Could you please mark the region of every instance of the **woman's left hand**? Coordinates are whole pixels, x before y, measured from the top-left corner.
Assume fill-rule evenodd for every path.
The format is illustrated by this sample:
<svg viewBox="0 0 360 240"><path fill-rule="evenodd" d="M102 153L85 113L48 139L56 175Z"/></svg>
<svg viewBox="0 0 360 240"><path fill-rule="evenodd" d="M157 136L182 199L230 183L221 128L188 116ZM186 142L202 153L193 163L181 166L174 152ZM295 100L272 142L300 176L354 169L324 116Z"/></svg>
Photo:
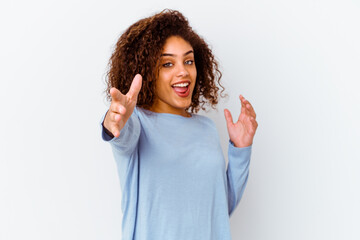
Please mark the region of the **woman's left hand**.
<svg viewBox="0 0 360 240"><path fill-rule="evenodd" d="M230 139L234 143L235 147L241 148L243 147L247 147L252 145L253 140L258 124L256 120L256 114L250 102L245 99L242 95L239 96L241 103L241 112L239 117L236 123L234 123L230 112L228 109L224 109L225 118L226 118L227 127Z"/></svg>

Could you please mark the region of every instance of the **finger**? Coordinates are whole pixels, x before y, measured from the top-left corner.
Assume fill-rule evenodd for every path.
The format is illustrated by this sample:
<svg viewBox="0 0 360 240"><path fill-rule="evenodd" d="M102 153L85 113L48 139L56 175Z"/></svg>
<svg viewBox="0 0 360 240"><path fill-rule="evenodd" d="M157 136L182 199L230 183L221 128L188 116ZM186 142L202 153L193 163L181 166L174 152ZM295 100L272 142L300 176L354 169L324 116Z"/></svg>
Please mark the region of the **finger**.
<svg viewBox="0 0 360 240"><path fill-rule="evenodd" d="M240 98L242 105L242 107L241 112L249 115L255 118L256 118L256 114L250 102L247 100L241 95L240 94Z"/></svg>
<svg viewBox="0 0 360 240"><path fill-rule="evenodd" d="M117 138L120 136L120 131L116 129L115 128L112 132L112 133L116 139Z"/></svg>
<svg viewBox="0 0 360 240"><path fill-rule="evenodd" d="M257 130L258 125L257 120L256 122L255 118L251 117L250 120L252 128L251 129L251 133L254 134L255 134L256 128Z"/></svg>
<svg viewBox="0 0 360 240"><path fill-rule="evenodd" d="M256 130L258 126L258 123L255 119L254 117L252 120L253 124L254 122L255 130Z"/></svg>
<svg viewBox="0 0 360 240"><path fill-rule="evenodd" d="M224 113L227 125L227 126L231 126L233 123L232 115L231 114L229 110L228 109L224 109Z"/></svg>
<svg viewBox="0 0 360 240"><path fill-rule="evenodd" d="M117 123L120 121L121 117L121 115L116 113L112 113L110 117L111 120Z"/></svg>
<svg viewBox="0 0 360 240"><path fill-rule="evenodd" d="M141 89L142 83L142 76L140 74L136 74L136 75L133 80L129 90L127 94L131 99L136 99Z"/></svg>
<svg viewBox="0 0 360 240"><path fill-rule="evenodd" d="M110 130L113 135L115 136L113 137L119 137L120 133L120 128L118 122L114 122L116 123L112 123L111 126L111 130ZM115 117L119 118L121 116L118 114L114 114Z"/></svg>
<svg viewBox="0 0 360 240"><path fill-rule="evenodd" d="M252 117L253 116L255 118L256 118L256 114L254 109L249 102L247 105L246 103L246 106L249 111Z"/></svg>
<svg viewBox="0 0 360 240"><path fill-rule="evenodd" d="M246 107L249 111L251 116L254 116L252 117L256 118L256 114L253 107L249 101L248 100L244 100L246 101L244 102L246 106Z"/></svg>
<svg viewBox="0 0 360 240"><path fill-rule="evenodd" d="M247 117L247 110L245 104L245 98L240 94L239 98L241 103L241 110L240 114L238 118L238 121L241 121L246 115Z"/></svg>
<svg viewBox="0 0 360 240"><path fill-rule="evenodd" d="M122 105L116 102L112 102L111 107L110 105L110 109L112 112L124 115L126 112L126 108Z"/></svg>
<svg viewBox="0 0 360 240"><path fill-rule="evenodd" d="M245 102L245 98L240 94L239 98L241 102L241 113L245 113L246 108L245 105L244 100Z"/></svg>
<svg viewBox="0 0 360 240"><path fill-rule="evenodd" d="M249 105L246 105L246 109L245 114L251 117L257 118L256 117L256 113L252 110L254 109L251 109L247 106Z"/></svg>
<svg viewBox="0 0 360 240"><path fill-rule="evenodd" d="M123 94L121 94L121 92L117 89L114 87L113 86L110 90L110 94L112 99L112 101L120 102L122 98Z"/></svg>

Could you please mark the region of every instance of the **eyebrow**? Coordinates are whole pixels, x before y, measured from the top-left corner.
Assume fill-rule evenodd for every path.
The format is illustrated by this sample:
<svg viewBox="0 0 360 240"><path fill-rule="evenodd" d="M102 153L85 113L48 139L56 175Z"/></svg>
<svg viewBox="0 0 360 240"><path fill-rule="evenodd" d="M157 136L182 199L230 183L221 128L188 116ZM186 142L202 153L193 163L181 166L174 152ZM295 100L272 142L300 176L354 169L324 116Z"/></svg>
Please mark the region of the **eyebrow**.
<svg viewBox="0 0 360 240"><path fill-rule="evenodd" d="M165 53L164 53L160 55L162 56L160 57L165 56L173 56L171 57L177 56L175 54ZM189 54L194 52L193 51L193 50L191 50L182 55L185 56Z"/></svg>

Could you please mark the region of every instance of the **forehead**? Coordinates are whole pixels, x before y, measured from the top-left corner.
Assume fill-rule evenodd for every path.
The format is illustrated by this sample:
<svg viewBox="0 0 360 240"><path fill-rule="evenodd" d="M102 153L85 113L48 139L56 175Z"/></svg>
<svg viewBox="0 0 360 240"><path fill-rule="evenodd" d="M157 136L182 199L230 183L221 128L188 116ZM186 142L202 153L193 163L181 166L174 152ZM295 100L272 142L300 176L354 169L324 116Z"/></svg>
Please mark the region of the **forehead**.
<svg viewBox="0 0 360 240"><path fill-rule="evenodd" d="M194 49L192 47L187 41L186 41L182 38L178 36L170 36L166 41L163 48L162 53L182 54Z"/></svg>

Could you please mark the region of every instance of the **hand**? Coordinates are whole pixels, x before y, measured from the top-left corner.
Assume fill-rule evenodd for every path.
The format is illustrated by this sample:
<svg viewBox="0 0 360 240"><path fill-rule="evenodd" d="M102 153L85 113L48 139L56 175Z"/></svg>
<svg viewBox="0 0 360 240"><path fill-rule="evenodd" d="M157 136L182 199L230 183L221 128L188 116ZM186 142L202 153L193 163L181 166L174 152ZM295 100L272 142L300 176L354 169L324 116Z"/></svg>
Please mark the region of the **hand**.
<svg viewBox="0 0 360 240"><path fill-rule="evenodd" d="M142 76L138 73L134 78L127 94L123 95L119 90L114 87L110 89L110 94L112 98L111 104L109 110L106 115L104 121L104 127L114 135L114 137L120 137L120 131L125 125L127 121L131 115L136 105L138 95L141 89L142 83Z"/></svg>
<svg viewBox="0 0 360 240"><path fill-rule="evenodd" d="M245 99L242 95L240 95L241 107L241 112L237 122L233 124L233 120L230 111L227 109L224 110L224 114L226 119L227 127L230 139L234 143L235 147L246 147L252 145L253 140L258 124L256 121L256 115L254 110L250 102Z"/></svg>

